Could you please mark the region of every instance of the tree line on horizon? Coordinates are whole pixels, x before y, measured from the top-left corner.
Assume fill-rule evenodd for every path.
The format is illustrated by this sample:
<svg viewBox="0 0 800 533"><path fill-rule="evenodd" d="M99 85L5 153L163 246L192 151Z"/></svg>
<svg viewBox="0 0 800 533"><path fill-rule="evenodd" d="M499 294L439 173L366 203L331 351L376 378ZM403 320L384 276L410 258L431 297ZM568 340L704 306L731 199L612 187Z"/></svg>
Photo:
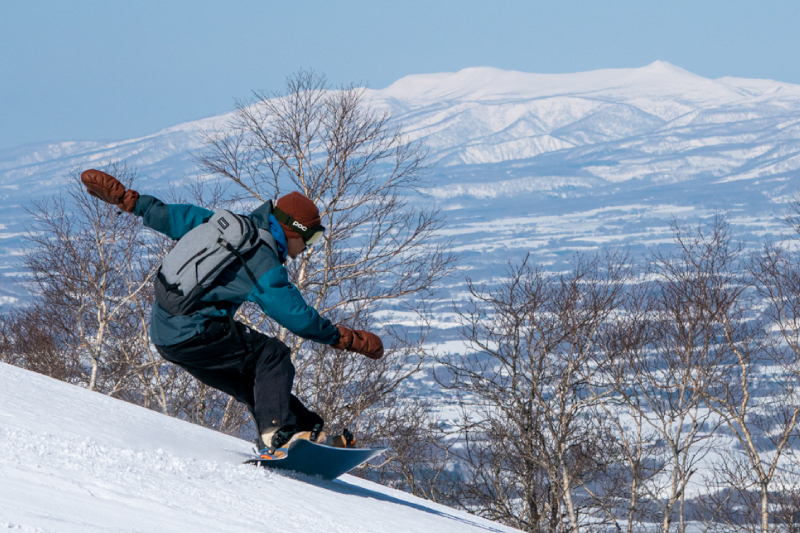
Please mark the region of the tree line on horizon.
<svg viewBox="0 0 800 533"><path fill-rule="evenodd" d="M456 308L466 354L444 355L431 352L427 344L437 283L455 274L456 260L445 241L433 237L444 221L436 210L410 206L408 199L422 187L426 155L419 145L409 144L390 116L364 106L362 89L352 86L333 91L312 71L290 76L284 94L254 93L252 100L239 102L233 119L222 130L206 132L204 150L197 155L199 175L182 194L164 200L189 201L212 209L249 206L297 189L320 205L327 238L288 266L294 283L321 314L350 327L381 330L388 351L377 362L304 341L281 328L247 303L236 318L289 344L297 370L295 393L336 432L348 426L363 446L387 446L391 452L355 474L530 532L603 531L685 531L691 524L706 531L794 531L800 519L800 454L797 419L800 412L800 263L795 240L800 231L800 203L786 219L796 238L747 250L733 239L723 215L695 228L673 223L674 247L639 258L620 250L576 255L569 270L553 274L529 259L511 263L491 286L466 279L469 302ZM242 438L255 437L249 412L231 398L204 385L157 355L148 336L153 276L172 242L145 229L137 217L127 216L85 194L76 170L64 194L34 203L24 259L32 303L0 317L0 360ZM452 399L459 416L440 421L431 400L408 387L410 377L431 369L438 389ZM417 316L415 328L386 325L378 313L390 302ZM135 171L118 162L104 169L127 185L135 184Z"/></svg>

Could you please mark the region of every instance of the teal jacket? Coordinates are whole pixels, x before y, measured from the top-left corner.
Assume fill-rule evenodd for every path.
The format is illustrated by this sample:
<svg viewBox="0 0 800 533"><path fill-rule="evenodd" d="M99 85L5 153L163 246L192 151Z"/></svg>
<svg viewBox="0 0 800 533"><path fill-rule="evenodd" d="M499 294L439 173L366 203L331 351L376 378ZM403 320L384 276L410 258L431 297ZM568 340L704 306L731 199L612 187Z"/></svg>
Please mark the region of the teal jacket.
<svg viewBox="0 0 800 533"><path fill-rule="evenodd" d="M338 329L327 319L323 319L314 308L308 305L299 291L288 279L288 273L283 264L286 259L286 240L282 229L270 210L268 201L248 215L258 227L270 231L278 244L278 250L274 251L263 242L242 256L258 281L255 285L240 261L235 261L223 270L199 301L209 304L191 315L175 316L168 313L155 302L152 310L150 332L152 342L157 345L168 346L180 343L204 332L209 321L234 315L237 309L246 301L254 302L267 315L291 332L303 338L325 344L335 344L339 339ZM185 204L165 204L153 196L140 195L132 213L143 218L144 225L176 240L209 218L214 212L201 207Z"/></svg>

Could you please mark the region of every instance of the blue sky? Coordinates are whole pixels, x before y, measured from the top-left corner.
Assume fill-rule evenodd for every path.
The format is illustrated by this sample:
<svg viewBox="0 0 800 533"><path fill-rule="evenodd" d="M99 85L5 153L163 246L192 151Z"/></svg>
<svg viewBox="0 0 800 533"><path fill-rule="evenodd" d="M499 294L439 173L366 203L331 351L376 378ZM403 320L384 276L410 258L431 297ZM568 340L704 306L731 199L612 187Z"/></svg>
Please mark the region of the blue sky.
<svg viewBox="0 0 800 533"><path fill-rule="evenodd" d="M800 84L800 63L796 59L800 45L800 1L683 0L427 1L292 0L276 1L79 1L0 0L0 149L39 141L123 139L150 133L174 124L231 110L235 98L246 98L253 89L279 90L287 76L301 68L314 68L335 84L364 83L379 89L408 74L454 71L473 65L531 72L557 73L619 67L639 67L661 59L706 77L732 76L775 79Z"/></svg>

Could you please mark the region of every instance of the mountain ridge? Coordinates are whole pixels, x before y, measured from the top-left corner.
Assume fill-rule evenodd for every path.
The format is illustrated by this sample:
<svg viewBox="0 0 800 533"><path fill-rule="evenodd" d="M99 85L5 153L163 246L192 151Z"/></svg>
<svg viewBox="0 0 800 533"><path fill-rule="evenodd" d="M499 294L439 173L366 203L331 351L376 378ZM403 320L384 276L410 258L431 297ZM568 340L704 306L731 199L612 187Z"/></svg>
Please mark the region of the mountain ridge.
<svg viewBox="0 0 800 533"><path fill-rule="evenodd" d="M497 227L505 217L522 214L529 218L526 231L539 233L546 219L545 245L536 245L537 258L547 264L560 262L573 250L597 249L596 241L642 247L638 237L647 228L660 243L669 235L669 211L701 218L714 211L729 212L743 239L752 241L756 234L780 232L776 219L800 184L800 86L769 80L752 80L728 77L709 80L663 61L635 69L609 69L573 74L533 74L477 66L457 72L406 76L383 90L365 89L365 103L393 113L392 123L404 128L408 140L421 143L433 167L427 178L427 194L411 201L441 205L452 228L476 219ZM70 171L121 160L138 171L138 189L155 193L179 185L196 170L192 156L203 148L202 131L223 127L232 112L171 126L146 136L110 142L82 141L33 145L0 151L0 216L5 226L0 237L0 274L18 277L21 234L30 217L23 212L31 199L59 191ZM466 257L466 267L485 279L504 262L495 252L502 248L507 259L519 256L525 248L512 233L495 232L491 239L476 228L472 233L460 230L455 246L475 251ZM619 208L624 213L639 212L637 206L650 206L637 217L619 220L608 214ZM550 217L561 217L565 231L557 230ZM752 225L753 219L766 220L764 228Z"/></svg>

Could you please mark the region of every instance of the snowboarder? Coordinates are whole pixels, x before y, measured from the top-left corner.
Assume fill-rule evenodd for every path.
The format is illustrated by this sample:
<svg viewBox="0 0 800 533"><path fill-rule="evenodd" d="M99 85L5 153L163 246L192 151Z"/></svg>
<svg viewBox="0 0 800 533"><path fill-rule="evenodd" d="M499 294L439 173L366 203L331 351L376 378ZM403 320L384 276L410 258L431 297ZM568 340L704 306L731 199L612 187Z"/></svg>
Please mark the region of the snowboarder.
<svg viewBox="0 0 800 533"><path fill-rule="evenodd" d="M295 191L278 199L274 207L269 200L247 215L236 215L186 204L165 204L158 199L126 188L113 176L91 168L80 175L90 194L125 211L141 217L146 226L179 241L164 261L156 283L156 300L151 311L150 338L164 359L180 366L203 383L231 395L248 407L257 425L260 453L267 458L285 455L285 448L293 439L307 439L317 443L341 444L343 439L330 440L322 430L324 421L291 393L295 372L287 344L233 320L236 310L246 301L255 302L265 314L296 335L341 350L348 350L378 360L384 353L381 339L373 333L335 325L306 303L298 289L289 282L285 261L299 256L307 247L320 241L324 231L318 209L310 199ZM208 245L191 254L209 232L213 233L215 254L204 253ZM180 269L193 272L195 286L187 286ZM170 259L183 262L180 267L167 272ZM199 284L200 271L214 267L204 277L206 285Z"/></svg>

